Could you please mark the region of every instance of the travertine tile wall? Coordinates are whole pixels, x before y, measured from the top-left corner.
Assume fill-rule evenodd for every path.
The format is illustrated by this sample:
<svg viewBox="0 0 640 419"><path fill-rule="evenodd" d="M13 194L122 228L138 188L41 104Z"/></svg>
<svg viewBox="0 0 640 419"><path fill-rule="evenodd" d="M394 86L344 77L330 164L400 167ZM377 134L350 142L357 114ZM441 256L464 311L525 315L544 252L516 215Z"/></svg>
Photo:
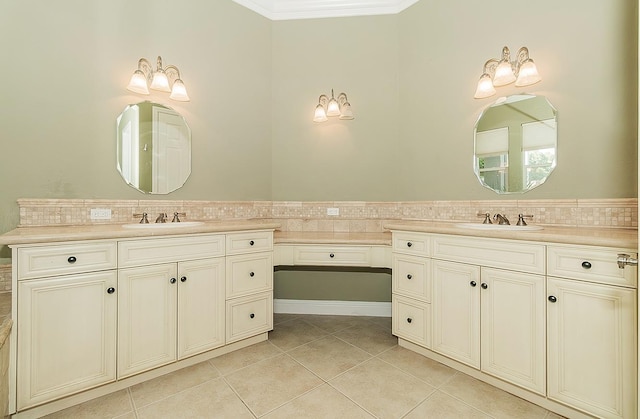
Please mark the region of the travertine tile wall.
<svg viewBox="0 0 640 419"><path fill-rule="evenodd" d="M0 293L3 292L11 291L12 286L11 281L12 269L9 259L6 263L1 261L0 262Z"/></svg>

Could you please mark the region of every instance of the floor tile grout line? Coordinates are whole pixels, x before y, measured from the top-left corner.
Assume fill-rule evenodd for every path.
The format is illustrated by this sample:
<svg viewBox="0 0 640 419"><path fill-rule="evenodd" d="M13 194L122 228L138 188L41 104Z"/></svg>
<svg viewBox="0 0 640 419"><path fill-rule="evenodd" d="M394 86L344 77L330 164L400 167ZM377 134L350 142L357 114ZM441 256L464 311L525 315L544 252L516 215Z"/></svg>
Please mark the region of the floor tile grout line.
<svg viewBox="0 0 640 419"><path fill-rule="evenodd" d="M328 385L336 391L345 397L357 406L373 417L377 419L379 419L379 417L373 413L371 412L359 403L353 399L336 387L330 382L327 382Z"/></svg>
<svg viewBox="0 0 640 419"><path fill-rule="evenodd" d="M259 417L251 408L247 403L240 395L233 386L232 384L227 381L226 377L223 376L221 377L224 382L231 390L234 394L241 402L247 409L254 418L258 418Z"/></svg>
<svg viewBox="0 0 640 419"><path fill-rule="evenodd" d="M131 386L130 386L126 388L127 392L130 402L132 408L132 412L135 418L138 419L139 417L136 406L134 401L133 396L131 389Z"/></svg>

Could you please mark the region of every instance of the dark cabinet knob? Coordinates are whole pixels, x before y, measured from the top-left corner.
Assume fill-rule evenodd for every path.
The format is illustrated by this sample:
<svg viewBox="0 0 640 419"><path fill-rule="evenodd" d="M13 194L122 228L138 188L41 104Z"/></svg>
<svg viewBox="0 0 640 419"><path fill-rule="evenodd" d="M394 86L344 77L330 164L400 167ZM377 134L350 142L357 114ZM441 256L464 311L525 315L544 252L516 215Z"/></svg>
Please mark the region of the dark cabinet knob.
<svg viewBox="0 0 640 419"><path fill-rule="evenodd" d="M332 253L328 256L330 256L330 258L334 258L335 255Z"/></svg>
<svg viewBox="0 0 640 419"><path fill-rule="evenodd" d="M472 287L476 287L477 284L476 281L471 281L470 284Z"/></svg>
<svg viewBox="0 0 640 419"><path fill-rule="evenodd" d="M548 297L548 300L553 303L557 302L557 297L556 297L552 295Z"/></svg>
<svg viewBox="0 0 640 419"><path fill-rule="evenodd" d="M113 294L115 292L115 288L114 287L110 287L107 289L107 293L109 294Z"/></svg>
<svg viewBox="0 0 640 419"><path fill-rule="evenodd" d="M74 256L71 256L67 259L68 263L72 264L76 262L77 260L78 259Z"/></svg>
<svg viewBox="0 0 640 419"><path fill-rule="evenodd" d="M249 275L250 277L254 277L255 273L254 272L250 272Z"/></svg>
<svg viewBox="0 0 640 419"><path fill-rule="evenodd" d="M412 322L412 318L407 318L407 322L410 323Z"/></svg>
<svg viewBox="0 0 640 419"><path fill-rule="evenodd" d="M584 269L589 269L593 266L592 265L591 263L587 261L583 261L581 265Z"/></svg>
<svg viewBox="0 0 640 419"><path fill-rule="evenodd" d="M413 243L412 245L412 242L407 242L407 247L412 247Z"/></svg>
<svg viewBox="0 0 640 419"><path fill-rule="evenodd" d="M180 278L181 282L186 282L187 278L186 276L183 276Z"/></svg>
<svg viewBox="0 0 640 419"><path fill-rule="evenodd" d="M482 283L481 286L482 289L486 289L488 288L488 284L484 283Z"/></svg>
<svg viewBox="0 0 640 419"><path fill-rule="evenodd" d="M412 275L411 274L407 274L407 279L410 280L412 279Z"/></svg>
<svg viewBox="0 0 640 419"><path fill-rule="evenodd" d="M175 284L177 282L176 278L171 278L170 281L171 284Z"/></svg>
<svg viewBox="0 0 640 419"><path fill-rule="evenodd" d="M256 243L252 240L249 242L250 246L252 246Z"/></svg>
<svg viewBox="0 0 640 419"><path fill-rule="evenodd" d="M255 315L254 313L251 313L249 317L252 319L256 316Z"/></svg>

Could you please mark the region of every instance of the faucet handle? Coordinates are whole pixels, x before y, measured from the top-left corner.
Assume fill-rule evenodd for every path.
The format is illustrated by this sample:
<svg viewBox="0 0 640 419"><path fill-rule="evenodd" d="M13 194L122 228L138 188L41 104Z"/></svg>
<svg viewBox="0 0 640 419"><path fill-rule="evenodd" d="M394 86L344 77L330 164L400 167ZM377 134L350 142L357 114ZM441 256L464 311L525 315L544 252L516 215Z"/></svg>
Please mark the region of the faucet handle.
<svg viewBox="0 0 640 419"><path fill-rule="evenodd" d="M134 218L141 217L140 222L138 223L144 224L149 223L148 218L147 219L148 214L145 212L143 213L133 214L133 216Z"/></svg>
<svg viewBox="0 0 640 419"><path fill-rule="evenodd" d="M484 217L483 224L492 224L490 213L486 212L488 213L477 213L477 216L480 217Z"/></svg>
<svg viewBox="0 0 640 419"><path fill-rule="evenodd" d="M527 224L525 220L524 219L526 218L533 219L533 215L527 215L519 214L518 217L518 221L516 225L519 226L526 226Z"/></svg>
<svg viewBox="0 0 640 419"><path fill-rule="evenodd" d="M172 222L181 222L181 219L180 221L179 216L181 216L186 217L186 213L182 212L174 212L174 218L173 216Z"/></svg>

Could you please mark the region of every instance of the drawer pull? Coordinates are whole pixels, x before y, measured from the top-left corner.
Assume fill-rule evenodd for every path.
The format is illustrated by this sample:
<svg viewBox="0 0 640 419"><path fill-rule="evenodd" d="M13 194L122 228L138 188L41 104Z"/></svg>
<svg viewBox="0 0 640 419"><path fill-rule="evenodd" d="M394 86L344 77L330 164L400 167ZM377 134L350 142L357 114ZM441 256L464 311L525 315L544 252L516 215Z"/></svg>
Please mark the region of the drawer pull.
<svg viewBox="0 0 640 419"><path fill-rule="evenodd" d="M255 315L254 313L251 313L249 317L252 319L256 316Z"/></svg>
<svg viewBox="0 0 640 419"><path fill-rule="evenodd" d="M249 275L250 277L254 277L255 273L254 272L250 272Z"/></svg>
<svg viewBox="0 0 640 419"><path fill-rule="evenodd" d="M67 259L68 263L72 264L76 262L77 260L78 259L74 256L71 256Z"/></svg>
<svg viewBox="0 0 640 419"><path fill-rule="evenodd" d="M488 288L488 284L486 283L482 283L481 286L482 289L486 289Z"/></svg>
<svg viewBox="0 0 640 419"><path fill-rule="evenodd" d="M334 258L335 257L334 253L332 253L328 256L330 256L330 258Z"/></svg>
<svg viewBox="0 0 640 419"><path fill-rule="evenodd" d="M187 281L187 277L186 276L182 276L180 279L183 283Z"/></svg>
<svg viewBox="0 0 640 419"><path fill-rule="evenodd" d="M412 318L407 318L407 322L410 323L412 322Z"/></svg>
<svg viewBox="0 0 640 419"><path fill-rule="evenodd" d="M410 280L412 279L412 275L411 274L407 274L407 279Z"/></svg>
<svg viewBox="0 0 640 419"><path fill-rule="evenodd" d="M113 294L115 292L115 288L114 287L110 287L107 289L107 293L109 294Z"/></svg>
<svg viewBox="0 0 640 419"><path fill-rule="evenodd" d="M412 242L407 242L407 247L412 247L413 243L412 245Z"/></svg>
<svg viewBox="0 0 640 419"><path fill-rule="evenodd" d="M250 241L249 242L250 246L252 246L256 243L252 240Z"/></svg>
<svg viewBox="0 0 640 419"><path fill-rule="evenodd" d="M171 278L170 281L171 284L175 284L177 282L176 278Z"/></svg>
<svg viewBox="0 0 640 419"><path fill-rule="evenodd" d="M548 297L548 300L553 303L557 302L557 297L556 297L552 295Z"/></svg>
<svg viewBox="0 0 640 419"><path fill-rule="evenodd" d="M587 261L583 261L581 265L584 269L589 269L593 266L592 265L591 263Z"/></svg>
<svg viewBox="0 0 640 419"><path fill-rule="evenodd" d="M471 281L470 284L471 287L476 287L477 284L476 281Z"/></svg>

